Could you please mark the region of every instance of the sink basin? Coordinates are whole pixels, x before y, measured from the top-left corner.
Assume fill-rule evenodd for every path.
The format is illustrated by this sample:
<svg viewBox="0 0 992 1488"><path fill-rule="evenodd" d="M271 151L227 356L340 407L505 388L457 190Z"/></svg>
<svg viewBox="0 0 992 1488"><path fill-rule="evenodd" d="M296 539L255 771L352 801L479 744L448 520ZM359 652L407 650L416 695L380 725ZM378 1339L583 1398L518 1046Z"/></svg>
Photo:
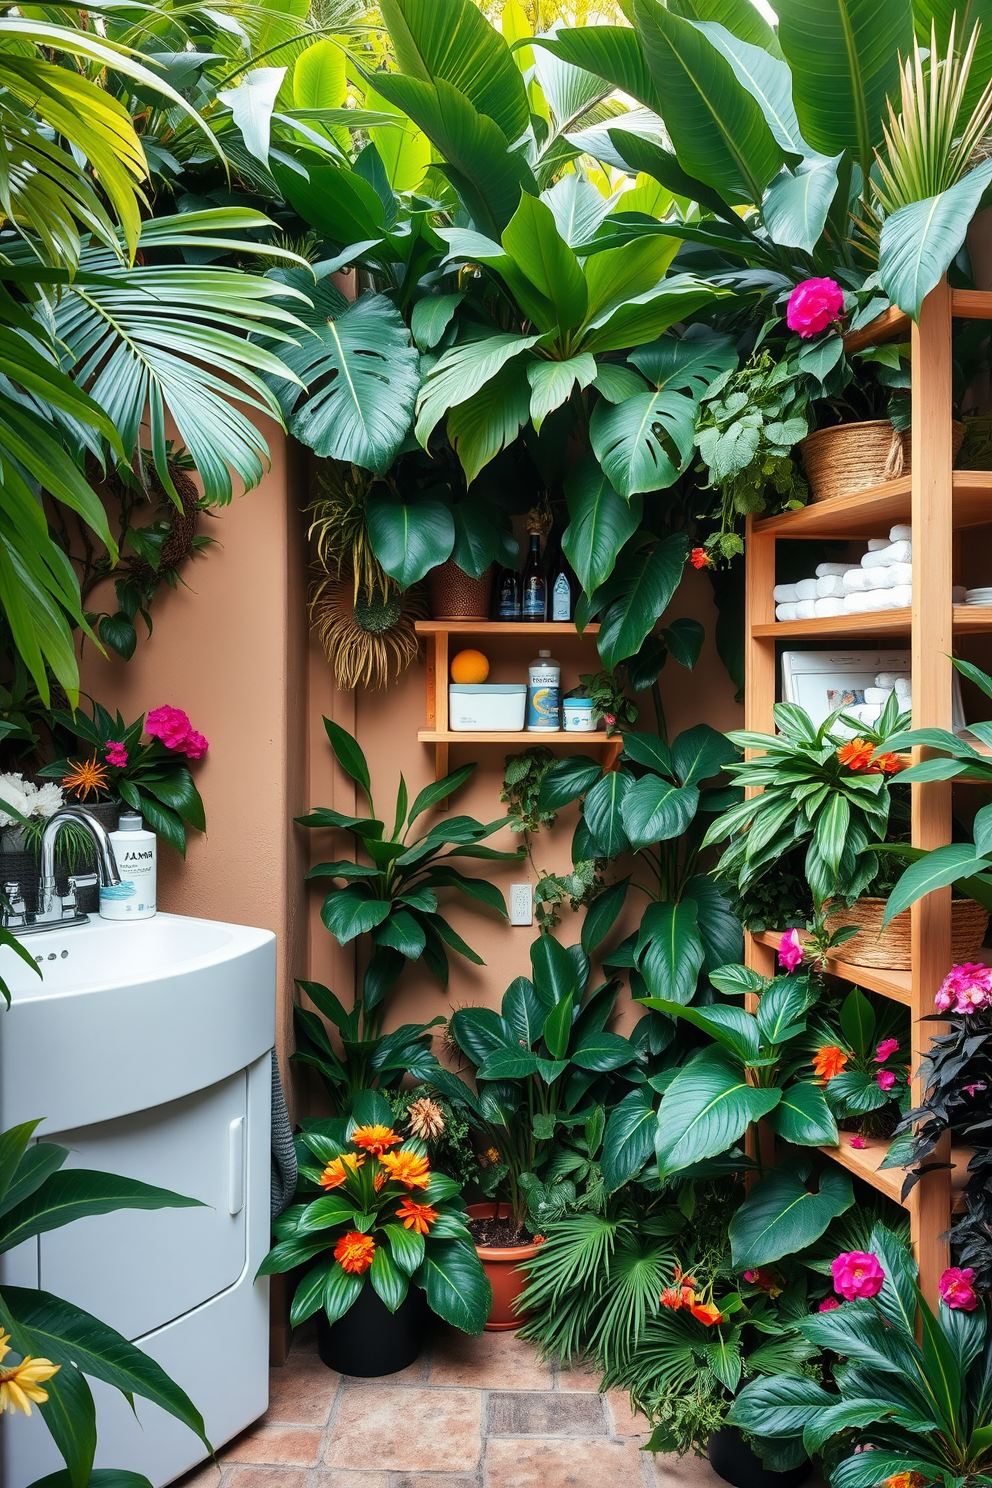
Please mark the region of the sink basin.
<svg viewBox="0 0 992 1488"><path fill-rule="evenodd" d="M87 925L24 936L22 942L43 973L37 977L9 947L0 948L0 970L11 992L11 1008L0 1012L0 1130L27 1119L44 1118L38 1134L59 1131L139 1111L204 1088L246 1067L274 1042L273 999L255 996L254 988L273 984L275 972L275 937L267 930L163 913L139 923L93 920Z"/></svg>

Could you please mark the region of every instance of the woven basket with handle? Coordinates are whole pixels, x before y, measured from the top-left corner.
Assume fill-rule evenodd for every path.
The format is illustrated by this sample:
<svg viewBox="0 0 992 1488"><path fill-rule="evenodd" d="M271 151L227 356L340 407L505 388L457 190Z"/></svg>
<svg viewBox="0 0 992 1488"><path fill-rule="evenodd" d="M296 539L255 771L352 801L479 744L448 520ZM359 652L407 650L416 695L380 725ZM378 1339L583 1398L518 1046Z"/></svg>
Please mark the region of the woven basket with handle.
<svg viewBox="0 0 992 1488"><path fill-rule="evenodd" d="M825 918L831 932L850 925L859 925L859 932L837 948L838 958L845 963L891 970L908 970L911 966L911 919L909 910L902 912L883 930L882 922L887 900L865 896L848 909L842 908L830 911ZM989 922L989 911L971 899L954 899L952 903L951 932L951 954L953 963L972 961L982 945Z"/></svg>
<svg viewBox="0 0 992 1488"><path fill-rule="evenodd" d="M888 482L910 473L911 465L911 432L899 433L889 420L876 420L828 427L813 432L799 445L813 501L821 501ZM961 450L966 426L956 421L953 425L953 448L955 460Z"/></svg>

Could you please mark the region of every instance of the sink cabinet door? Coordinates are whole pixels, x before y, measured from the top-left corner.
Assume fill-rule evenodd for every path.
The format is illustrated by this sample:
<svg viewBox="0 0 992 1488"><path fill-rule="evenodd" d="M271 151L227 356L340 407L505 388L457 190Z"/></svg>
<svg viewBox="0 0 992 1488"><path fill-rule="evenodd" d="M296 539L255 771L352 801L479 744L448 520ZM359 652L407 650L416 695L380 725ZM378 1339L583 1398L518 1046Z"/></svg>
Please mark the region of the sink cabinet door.
<svg viewBox="0 0 992 1488"><path fill-rule="evenodd" d="M133 1340L171 1321L233 1285L244 1270L246 1258L247 1075L244 1070L208 1088L162 1106L103 1123L44 1137L71 1150L66 1166L118 1173L201 1201L207 1207L126 1210L84 1219L39 1237L40 1287L77 1304Z"/></svg>

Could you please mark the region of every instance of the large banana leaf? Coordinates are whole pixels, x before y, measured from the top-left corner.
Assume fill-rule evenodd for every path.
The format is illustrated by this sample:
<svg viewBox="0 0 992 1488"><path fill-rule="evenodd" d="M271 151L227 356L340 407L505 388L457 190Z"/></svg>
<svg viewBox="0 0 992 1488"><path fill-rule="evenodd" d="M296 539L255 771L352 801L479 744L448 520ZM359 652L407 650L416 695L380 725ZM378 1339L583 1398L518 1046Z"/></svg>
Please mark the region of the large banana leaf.
<svg viewBox="0 0 992 1488"><path fill-rule="evenodd" d="M787 64L779 57L771 55L764 47L751 44L735 35L723 25L708 21L696 27L729 63L737 79L757 101L775 138L786 152L806 157L811 152L802 137L792 97L792 78Z"/></svg>
<svg viewBox="0 0 992 1488"><path fill-rule="evenodd" d="M506 363L530 351L540 340L541 336L523 336L507 332L464 343L445 353L430 370L418 397L416 435L421 444L426 448L431 433L448 409L466 401L495 376Z"/></svg>
<svg viewBox="0 0 992 1488"><path fill-rule="evenodd" d="M963 244L970 223L992 178L992 161L987 160L949 188L934 197L902 207L885 219L882 226L880 244L879 275L890 300L917 320L924 298L933 289L950 266Z"/></svg>
<svg viewBox="0 0 992 1488"><path fill-rule="evenodd" d="M782 56L775 30L752 0L670 0L669 8L676 14L691 20L708 23L716 23L741 40L764 49L777 58Z"/></svg>
<svg viewBox="0 0 992 1488"><path fill-rule="evenodd" d="M642 504L637 495L626 501L618 494L594 459L588 458L567 478L564 488L569 510L569 524L563 535L562 546L585 593L590 595L610 577L620 550L636 531L640 520Z"/></svg>
<svg viewBox="0 0 992 1488"><path fill-rule="evenodd" d="M766 1176L751 1189L744 1203L732 1217L730 1230L734 1267L740 1269L765 1265L802 1250L820 1237L832 1219L849 1209L854 1201L853 1187L847 1174L829 1165L820 1173L818 1190L812 1193L794 1172L782 1169Z"/></svg>
<svg viewBox="0 0 992 1488"><path fill-rule="evenodd" d="M538 366L558 366L562 364L530 364L526 369L517 361L510 361L470 398L452 408L447 419L447 433L464 471L467 485L471 485L482 469L517 437L531 410L532 394L527 375Z"/></svg>
<svg viewBox="0 0 992 1488"><path fill-rule="evenodd" d="M887 96L898 97L900 55L908 56L913 42L912 0L794 0L778 0L780 44L792 71L794 103L804 138L816 150L830 157L848 149L859 163L866 179L873 163L873 148L881 143Z"/></svg>
<svg viewBox="0 0 992 1488"><path fill-rule="evenodd" d="M981 27L973 64L963 98L964 117L973 109L992 74L992 0L914 0L913 8L917 34L921 47L929 48L931 40L931 24L935 23L938 55L945 56L953 19L958 48L966 45L977 24Z"/></svg>
<svg viewBox="0 0 992 1488"><path fill-rule="evenodd" d="M674 533L662 540L653 550L646 548L622 554L609 580L595 595L594 602L602 611L601 626L597 639L600 657L608 670L612 671L618 662L636 654L666 608L681 578L687 551L687 542L684 533Z"/></svg>
<svg viewBox="0 0 992 1488"><path fill-rule="evenodd" d="M672 1081L662 1099L655 1140L659 1177L665 1177L706 1158L718 1156L739 1141L750 1123L769 1113L780 1099L780 1090L748 1086L742 1068L716 1046L698 1052Z"/></svg>
<svg viewBox="0 0 992 1488"><path fill-rule="evenodd" d="M635 13L648 63L658 86L664 93L661 112L681 165L690 174L716 189L727 201L759 203L765 187L783 165L783 151L753 94L739 82L730 63L694 25L661 8L655 0L635 0Z"/></svg>
<svg viewBox="0 0 992 1488"><path fill-rule="evenodd" d="M658 88L650 69L637 31L631 27L608 26L592 26L579 29L561 29L552 37L534 37L534 45L546 49L562 60L603 79L614 87L636 99L656 115L661 113L663 91Z"/></svg>
<svg viewBox="0 0 992 1488"><path fill-rule="evenodd" d="M843 156L831 157L815 156L803 162L794 173L786 169L773 181L765 197L762 213L767 230L774 242L812 253L823 231L838 185L837 171Z"/></svg>
<svg viewBox="0 0 992 1488"><path fill-rule="evenodd" d="M146 1210L201 1206L200 1202L135 1180L97 1171L69 1170L51 1174L41 1186L6 1213L0 1223L0 1251L9 1250L29 1239L83 1217L106 1214L126 1208Z"/></svg>

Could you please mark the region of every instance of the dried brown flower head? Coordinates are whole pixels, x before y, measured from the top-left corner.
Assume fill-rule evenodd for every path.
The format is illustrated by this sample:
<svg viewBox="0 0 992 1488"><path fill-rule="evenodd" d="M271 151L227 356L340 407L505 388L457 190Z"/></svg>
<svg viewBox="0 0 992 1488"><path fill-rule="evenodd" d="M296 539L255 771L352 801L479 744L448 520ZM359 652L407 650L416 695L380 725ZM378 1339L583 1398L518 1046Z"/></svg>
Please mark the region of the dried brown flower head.
<svg viewBox="0 0 992 1488"><path fill-rule="evenodd" d="M409 1127L414 1136L428 1142L436 1141L443 1133L446 1125L443 1110L437 1102L428 1097L421 1097L411 1103L408 1109Z"/></svg>

